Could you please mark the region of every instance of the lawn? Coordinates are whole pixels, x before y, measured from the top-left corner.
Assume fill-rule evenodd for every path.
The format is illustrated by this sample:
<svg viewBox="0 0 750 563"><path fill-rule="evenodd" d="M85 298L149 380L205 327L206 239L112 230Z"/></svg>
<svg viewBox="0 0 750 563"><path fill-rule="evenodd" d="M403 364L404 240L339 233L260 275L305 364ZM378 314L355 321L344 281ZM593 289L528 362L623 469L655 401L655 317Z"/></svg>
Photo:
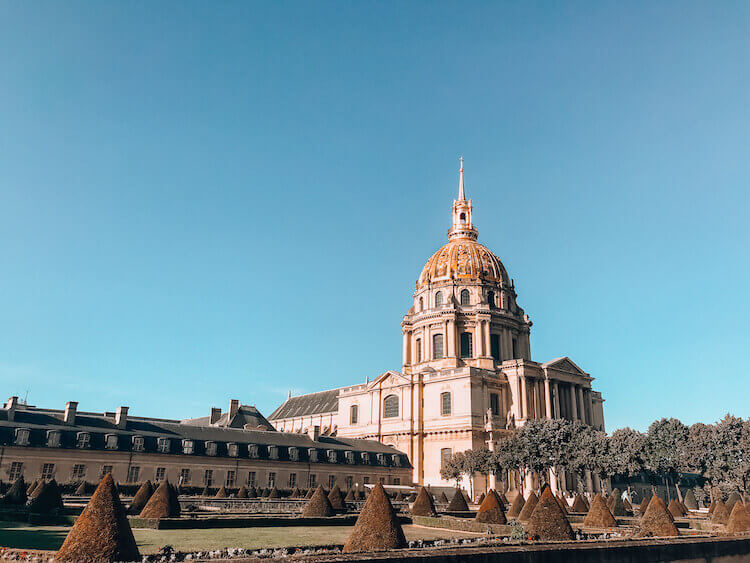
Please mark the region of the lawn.
<svg viewBox="0 0 750 563"><path fill-rule="evenodd" d="M343 544L351 531L352 526L327 526L323 527L274 527L171 530L133 529L140 551L145 554L154 553L165 545L172 545L176 550L191 551L236 547L253 549L267 547L304 546ZM26 524L0 522L0 546L26 549L57 550L62 543L69 529L64 526L30 526ZM457 537L474 537L478 534L407 525L403 529L408 540L426 540Z"/></svg>

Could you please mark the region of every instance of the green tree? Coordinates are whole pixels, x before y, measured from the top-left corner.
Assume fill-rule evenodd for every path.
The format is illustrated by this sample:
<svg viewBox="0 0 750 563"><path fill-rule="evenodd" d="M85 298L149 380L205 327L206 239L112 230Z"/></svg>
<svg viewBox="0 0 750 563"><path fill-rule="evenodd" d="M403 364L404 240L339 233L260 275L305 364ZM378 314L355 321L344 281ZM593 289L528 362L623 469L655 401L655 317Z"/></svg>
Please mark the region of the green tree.
<svg viewBox="0 0 750 563"><path fill-rule="evenodd" d="M647 468L663 477L664 481L671 497L671 484L677 482L678 472L685 467L685 455L689 432L687 427L675 418L663 419L651 423L647 434L644 460Z"/></svg>
<svg viewBox="0 0 750 563"><path fill-rule="evenodd" d="M441 477L446 480L455 480L457 487L463 473L463 469L465 465L465 461L464 460L465 456L464 452L455 452L447 459L443 463L440 470Z"/></svg>
<svg viewBox="0 0 750 563"><path fill-rule="evenodd" d="M622 475L626 477L629 483L632 478L640 474L645 469L644 452L646 445L646 436L635 430L626 427L614 431L608 441L607 457L609 458L611 467L610 468L612 475Z"/></svg>

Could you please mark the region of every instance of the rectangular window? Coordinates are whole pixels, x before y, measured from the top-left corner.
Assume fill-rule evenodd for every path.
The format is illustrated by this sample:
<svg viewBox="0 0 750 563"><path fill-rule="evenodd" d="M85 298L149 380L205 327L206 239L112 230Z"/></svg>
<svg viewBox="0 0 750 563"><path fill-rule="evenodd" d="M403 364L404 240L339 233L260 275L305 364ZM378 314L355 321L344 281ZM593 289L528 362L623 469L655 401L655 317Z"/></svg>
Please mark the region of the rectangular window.
<svg viewBox="0 0 750 563"><path fill-rule="evenodd" d="M179 485L189 485L191 481L191 470L188 468L182 468L180 471Z"/></svg>
<svg viewBox="0 0 750 563"><path fill-rule="evenodd" d="M513 359L518 359L518 347L517 338L514 337L512 340L512 353Z"/></svg>
<svg viewBox="0 0 750 563"><path fill-rule="evenodd" d="M379 477L379 481L381 485L385 485L385 477Z"/></svg>
<svg viewBox="0 0 750 563"><path fill-rule="evenodd" d="M452 449L450 448L443 448L440 450L441 462L440 460L441 466L440 464L441 468L444 468L447 463L450 459L452 455Z"/></svg>
<svg viewBox="0 0 750 563"><path fill-rule="evenodd" d="M102 465L101 469L100 478L101 478L108 474L112 474L113 470L113 466L112 465L104 464L106 465Z"/></svg>
<svg viewBox="0 0 750 563"><path fill-rule="evenodd" d="M393 478L393 484L396 485L400 485L400 478Z"/></svg>
<svg viewBox="0 0 750 563"><path fill-rule="evenodd" d="M490 334L490 344L491 354L492 358L496 361L502 361L501 355L500 336L499 334Z"/></svg>
<svg viewBox="0 0 750 563"><path fill-rule="evenodd" d="M353 485L353 476L348 476L345 479L346 490L352 489Z"/></svg>
<svg viewBox="0 0 750 563"><path fill-rule="evenodd" d="M79 481L85 479L85 465L81 464L75 464L73 467L71 476L73 481Z"/></svg>
<svg viewBox="0 0 750 563"><path fill-rule="evenodd" d="M14 461L10 465L8 472L9 481L14 482L22 475L23 466L23 462Z"/></svg>
<svg viewBox="0 0 750 563"><path fill-rule="evenodd" d="M119 443L118 436L115 434L107 434L105 437L105 448L108 449L114 450L118 449Z"/></svg>
<svg viewBox="0 0 750 563"><path fill-rule="evenodd" d="M490 408L492 416L499 416L500 414L499 395L496 393L490 393Z"/></svg>
<svg viewBox="0 0 750 563"><path fill-rule="evenodd" d="M145 441L143 436L133 436L132 439L132 447L133 451L144 451Z"/></svg>
<svg viewBox="0 0 750 563"><path fill-rule="evenodd" d="M166 472L166 468L164 467L157 467L155 471L155 481L159 482L164 480L165 478Z"/></svg>
<svg viewBox="0 0 750 563"><path fill-rule="evenodd" d="M276 473L274 472L269 472L268 476L267 487L271 488L275 487L276 483Z"/></svg>
<svg viewBox="0 0 750 563"><path fill-rule="evenodd" d="M441 359L444 357L443 338L443 334L434 334L433 337L433 358L437 360L437 359Z"/></svg>
<svg viewBox="0 0 750 563"><path fill-rule="evenodd" d="M236 443L229 443L227 446L227 452L230 457L238 457L239 455L239 445Z"/></svg>
<svg viewBox="0 0 750 563"><path fill-rule="evenodd" d="M170 443L171 443L169 438L158 438L157 441L157 448L160 453L169 453L170 451Z"/></svg>
<svg viewBox="0 0 750 563"><path fill-rule="evenodd" d="M29 437L30 433L28 428L19 428L15 430L15 444L21 446L25 446L29 445Z"/></svg>
<svg viewBox="0 0 750 563"><path fill-rule="evenodd" d="M358 420L358 405L352 405L350 408L350 424L353 424L351 425L357 424Z"/></svg>
<svg viewBox="0 0 750 563"><path fill-rule="evenodd" d="M316 488L317 486L317 479L316 474L309 474L308 483L308 488Z"/></svg>
<svg viewBox="0 0 750 563"><path fill-rule="evenodd" d="M236 476L236 471L234 470L227 470L225 484L228 487L233 487L235 486Z"/></svg>
<svg viewBox="0 0 750 563"><path fill-rule="evenodd" d="M416 363L421 363L422 361L422 342L421 338L417 338L416 341Z"/></svg>
<svg viewBox="0 0 750 563"><path fill-rule="evenodd" d="M289 476L288 482L288 486L289 488L293 488L297 486L297 474L295 473L290 473Z"/></svg>
<svg viewBox="0 0 750 563"><path fill-rule="evenodd" d="M190 455L194 453L194 444L192 440L182 440L182 444L183 454Z"/></svg>
<svg viewBox="0 0 750 563"><path fill-rule="evenodd" d="M473 335L469 332L463 332L460 336L460 356L463 358L473 358Z"/></svg>
<svg viewBox="0 0 750 563"><path fill-rule="evenodd" d="M364 476L363 479L363 484L369 484L370 482L370 477L368 476Z"/></svg>
<svg viewBox="0 0 750 563"><path fill-rule="evenodd" d="M329 475L328 484L328 488L331 489L335 486L336 480L336 479L335 475Z"/></svg>
<svg viewBox="0 0 750 563"><path fill-rule="evenodd" d="M446 416L451 415L452 408L451 401L451 392L442 392L441 395L441 415Z"/></svg>
<svg viewBox="0 0 750 563"><path fill-rule="evenodd" d="M248 477L247 482L248 486L255 486L256 482L256 473L255 471L251 471L248 473Z"/></svg>
<svg viewBox="0 0 750 563"><path fill-rule="evenodd" d="M203 484L210 487L213 483L213 470L211 469L207 469L204 471L204 475Z"/></svg>
<svg viewBox="0 0 750 563"><path fill-rule="evenodd" d="M140 466L132 466L128 468L127 477L127 483L137 483L139 480Z"/></svg>
<svg viewBox="0 0 750 563"><path fill-rule="evenodd" d="M44 463L42 467L41 478L45 480L49 480L53 478L54 474L54 463Z"/></svg>
<svg viewBox="0 0 750 563"><path fill-rule="evenodd" d="M85 448L89 448L90 444L90 434L87 432L79 432L77 435L77 447L85 449Z"/></svg>

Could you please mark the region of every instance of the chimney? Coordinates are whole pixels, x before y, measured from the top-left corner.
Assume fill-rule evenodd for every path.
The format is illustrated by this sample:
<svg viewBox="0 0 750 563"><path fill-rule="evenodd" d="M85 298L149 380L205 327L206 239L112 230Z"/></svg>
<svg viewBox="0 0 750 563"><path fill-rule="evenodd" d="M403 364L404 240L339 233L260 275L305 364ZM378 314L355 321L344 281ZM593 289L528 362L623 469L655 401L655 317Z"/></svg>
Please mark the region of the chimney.
<svg viewBox="0 0 750 563"><path fill-rule="evenodd" d="M230 400L230 404L228 418L230 420L236 415L239 409L240 404L239 400L235 399L231 399L233 400Z"/></svg>
<svg viewBox="0 0 750 563"><path fill-rule="evenodd" d="M216 407L212 407L211 409L209 423L212 425L217 423L221 415L221 409Z"/></svg>
<svg viewBox="0 0 750 563"><path fill-rule="evenodd" d="M7 414L7 418L10 422L14 421L15 413L18 403L18 396L11 396L8 400L4 408L8 411Z"/></svg>
<svg viewBox="0 0 750 563"><path fill-rule="evenodd" d="M127 424L128 413L129 407L125 406L119 406L116 411L115 418L115 425L120 429L126 429Z"/></svg>
<svg viewBox="0 0 750 563"><path fill-rule="evenodd" d="M313 425L308 431L308 435L311 440L316 441L319 439L320 433L320 426L316 425Z"/></svg>
<svg viewBox="0 0 750 563"><path fill-rule="evenodd" d="M78 402L72 401L68 401L64 413L64 422L69 425L75 425L76 419L76 415Z"/></svg>

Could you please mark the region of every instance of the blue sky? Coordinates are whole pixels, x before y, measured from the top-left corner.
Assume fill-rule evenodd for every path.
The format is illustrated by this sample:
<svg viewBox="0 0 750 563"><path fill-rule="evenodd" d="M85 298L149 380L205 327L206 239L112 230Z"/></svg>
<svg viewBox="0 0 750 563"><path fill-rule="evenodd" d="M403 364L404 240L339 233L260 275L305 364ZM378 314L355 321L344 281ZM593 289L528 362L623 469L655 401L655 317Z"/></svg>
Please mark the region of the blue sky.
<svg viewBox="0 0 750 563"><path fill-rule="evenodd" d="M593 375L605 398L606 427L645 427L655 418L674 415L687 423L716 420L728 411L747 418L750 288L750 159L750 5L745 2L3 2L0 7L0 383L7 396L17 394L38 405L61 408L67 400L78 400L82 410L111 410L124 403L135 414L169 417L200 416L236 397L269 413L292 391L301 393L355 383L401 365L400 324L422 264L446 239L460 153L465 157L467 193L473 199L480 240L501 257L532 320L532 356L540 362L565 354Z"/></svg>

